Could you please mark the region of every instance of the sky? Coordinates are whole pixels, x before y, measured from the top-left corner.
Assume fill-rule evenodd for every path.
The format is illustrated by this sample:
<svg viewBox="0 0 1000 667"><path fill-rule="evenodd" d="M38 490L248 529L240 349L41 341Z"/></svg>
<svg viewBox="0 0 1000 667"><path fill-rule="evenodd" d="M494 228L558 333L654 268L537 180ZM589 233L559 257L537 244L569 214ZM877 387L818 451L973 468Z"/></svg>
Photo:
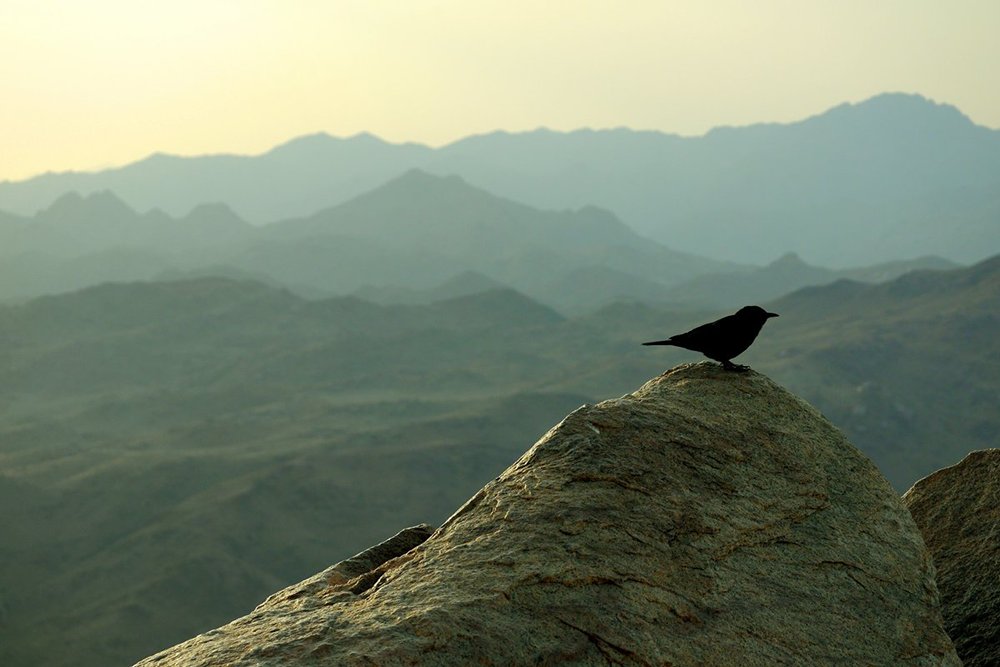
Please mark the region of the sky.
<svg viewBox="0 0 1000 667"><path fill-rule="evenodd" d="M0 5L0 180L20 180L46 171L91 170L126 164L156 152L190 155L212 153L256 154L296 136L322 131L342 137L368 131L387 140L441 145L471 134L503 130L633 127L697 136L714 126L793 121L888 91L912 92L956 106L979 124L1000 128L1000 3L996 0L688 0L547 0L1 0Z"/></svg>

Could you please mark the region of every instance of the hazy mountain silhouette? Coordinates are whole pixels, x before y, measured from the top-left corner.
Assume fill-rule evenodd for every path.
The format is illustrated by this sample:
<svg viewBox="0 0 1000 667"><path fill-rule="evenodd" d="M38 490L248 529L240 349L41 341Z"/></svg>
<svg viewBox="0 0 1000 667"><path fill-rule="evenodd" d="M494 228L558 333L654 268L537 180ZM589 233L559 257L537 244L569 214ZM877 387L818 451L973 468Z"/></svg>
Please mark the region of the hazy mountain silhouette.
<svg viewBox="0 0 1000 667"><path fill-rule="evenodd" d="M39 253L70 257L117 248L154 248L167 253L183 254L187 258L197 257L203 249L216 245L231 245L240 240L248 238L253 229L223 204L200 204L182 217L175 219L156 209L140 215L112 192L102 191L82 196L75 192L64 194L31 218L20 218L20 224L0 228L0 256L10 256L25 253Z"/></svg>
<svg viewBox="0 0 1000 667"><path fill-rule="evenodd" d="M772 300L806 286L824 285L842 279L873 283L888 281L914 270L925 269L946 269L957 268L956 264L939 257L931 256L905 261L899 261L854 269L830 269L809 265L794 253L787 253L765 267L735 272L702 275L670 288L647 300L654 303L665 302L677 306L700 308L733 308L748 304Z"/></svg>
<svg viewBox="0 0 1000 667"><path fill-rule="evenodd" d="M536 286L531 293L545 303L558 303L562 312L578 315L586 313L618 301L640 301L653 304L658 304L671 301L671 289L665 289L662 283L655 282L633 272L602 265L594 265L574 269Z"/></svg>
<svg viewBox="0 0 1000 667"><path fill-rule="evenodd" d="M434 287L423 289L417 289L406 287L365 285L356 290L353 295L365 300L385 305L398 304L427 304L447 299L475 294L496 289L504 289L504 285L476 271L464 271Z"/></svg>
<svg viewBox="0 0 1000 667"><path fill-rule="evenodd" d="M1000 132L976 126L953 107L935 104L917 95L882 95L856 105L843 105L801 122L716 129L697 139L627 131L557 133L545 131L517 135L497 134L471 138L448 147L437 158L442 166L494 191L537 206L595 203L613 210L638 231L678 249L721 258L763 263L773 257L776 249L790 249L817 263L840 267L932 254L963 261L977 260L1000 249Z"/></svg>
<svg viewBox="0 0 1000 667"><path fill-rule="evenodd" d="M935 254L957 261L975 261L1000 250L1000 132L975 125L954 107L934 103L918 95L884 94L858 104L845 104L800 122L716 129L699 138L622 129L563 133L545 130L516 134L500 132L467 138L437 149L411 144L393 145L366 134L340 140L321 134L296 139L260 156L152 157L129 166L90 174L49 174L18 183L0 183L0 209L30 214L66 191L113 190L138 210L156 206L177 216L203 201L224 201L248 221L261 222L306 215L347 200L415 166L439 174L459 174L470 183L535 207L561 209L596 205L613 211L639 232L676 249L733 261L765 263L783 250L793 250L812 262L839 268Z"/></svg>
<svg viewBox="0 0 1000 667"><path fill-rule="evenodd" d="M7 232L27 223L27 218L3 211L0 211L0 233Z"/></svg>
<svg viewBox="0 0 1000 667"><path fill-rule="evenodd" d="M539 210L495 195L471 186L458 177L438 177L414 169L380 187L343 204L302 219L268 225L260 231L267 240L254 246L255 256L240 264L292 282L313 284L316 265L331 267L337 278L323 285L329 289L352 290L365 285L431 287L462 271L473 270L534 296L540 285L562 278L569 272L586 267L607 267L665 285L675 283L689 276L727 268L726 264L674 251L635 234L608 211L590 207L572 211ZM297 248L311 259L307 262L282 261L287 270L279 275L270 259L275 247L272 241L280 242L282 254ZM328 254L322 259L316 256L321 250Z"/></svg>
<svg viewBox="0 0 1000 667"><path fill-rule="evenodd" d="M880 282L915 268L946 267L947 261L933 258L898 262L851 270L830 270L811 266L791 254L763 268L727 264L671 250L636 234L608 211L590 206L575 210L542 210L496 196L455 177L438 177L416 169L346 202L306 217L259 227L249 226L224 204L199 205L178 220L156 209L140 215L112 193L66 194L30 219L9 215L0 225L0 298L13 299L61 292L109 281L227 276L286 286L311 299L356 292L382 303L424 303L509 285L567 314L580 314L619 300L645 301L687 308L723 308L768 300L806 285L827 283L842 277Z"/></svg>
<svg viewBox="0 0 1000 667"><path fill-rule="evenodd" d="M65 195L30 219L9 216L9 223L0 227L0 298L20 298L75 289L105 281L211 275L257 278L267 283L284 284L307 296L341 295L360 289L434 290L450 280L454 287L401 301L430 301L509 284L560 307L580 299L570 274L583 270L623 276L614 283L642 285L643 294L623 289L612 294L636 298L694 275L740 267L676 252L635 234L610 213L590 206L576 211L543 211L495 196L454 177L438 177L414 169L343 204L323 210L311 216L260 227L249 226L223 204L199 205L177 220L156 209L140 215L110 192ZM459 285L472 271L493 285ZM604 304L613 288L610 284L599 301L581 304L594 307Z"/></svg>
<svg viewBox="0 0 1000 667"><path fill-rule="evenodd" d="M183 217L175 219L156 209L140 215L111 192L102 191L82 196L75 192L66 194L30 218L17 218L10 224L0 224L0 299L22 298L71 290L108 281L148 279L157 275L211 264L249 241L256 231L222 204L198 205Z"/></svg>
<svg viewBox="0 0 1000 667"><path fill-rule="evenodd" d="M243 218L259 223L307 214L355 196L422 162L433 149L415 144L389 144L367 133L341 139L320 133L297 138L256 156L216 155L186 157L157 153L127 166L94 172L49 173L21 182L0 182L0 209L22 214L32 214L68 191L87 193L102 190L112 190L137 210L159 208L178 218L203 202L226 202Z"/></svg>

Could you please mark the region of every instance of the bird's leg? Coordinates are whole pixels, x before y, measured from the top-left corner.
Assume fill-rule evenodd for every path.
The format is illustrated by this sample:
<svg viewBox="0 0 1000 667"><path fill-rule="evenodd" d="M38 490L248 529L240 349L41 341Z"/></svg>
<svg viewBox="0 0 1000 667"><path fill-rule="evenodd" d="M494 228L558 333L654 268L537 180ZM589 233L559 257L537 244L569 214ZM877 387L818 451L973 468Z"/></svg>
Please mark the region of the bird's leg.
<svg viewBox="0 0 1000 667"><path fill-rule="evenodd" d="M736 372L744 372L749 370L749 366L733 364L730 360L723 360L722 363L723 369Z"/></svg>

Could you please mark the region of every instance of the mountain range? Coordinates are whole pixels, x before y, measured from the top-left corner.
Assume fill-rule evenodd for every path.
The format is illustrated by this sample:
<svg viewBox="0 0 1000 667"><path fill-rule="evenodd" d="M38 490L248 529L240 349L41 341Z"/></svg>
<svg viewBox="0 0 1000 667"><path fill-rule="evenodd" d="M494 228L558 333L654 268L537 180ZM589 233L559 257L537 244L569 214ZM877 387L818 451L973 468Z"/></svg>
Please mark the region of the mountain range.
<svg viewBox="0 0 1000 667"><path fill-rule="evenodd" d="M928 256L906 261L890 262L873 266L836 270L807 264L795 253L787 253L766 266L743 270L706 274L692 278L672 287L652 298L644 299L650 302L666 302L677 306L731 308L738 308L744 305L772 300L803 287L828 284L844 279L867 283L882 283L917 269L942 269L957 268L956 264L936 256Z"/></svg>
<svg viewBox="0 0 1000 667"><path fill-rule="evenodd" d="M104 282L209 276L246 278L288 287L302 295L314 298L355 293L386 303L417 303L494 287L512 287L565 313L580 314L620 300L635 300L694 308L726 307L773 298L802 286L827 283L843 276L882 281L916 268L942 268L951 264L934 256L852 270L821 270L790 255L764 268L726 263L674 251L634 232L609 212L592 206L574 210L542 210L499 197L454 177L438 177L416 169L348 201L308 216L256 227L246 223L224 204L201 204L179 219L155 209L140 215L110 191L64 195L29 219L10 215L0 230L0 299L20 299L72 290Z"/></svg>
<svg viewBox="0 0 1000 667"><path fill-rule="evenodd" d="M885 94L857 104L845 104L799 122L715 129L698 138L624 129L563 132L544 130L515 134L502 132L465 138L437 149L415 144L390 144L368 134L342 139L320 134L298 138L259 156L180 157L158 154L124 167L92 173L45 174L25 181L0 183L0 209L28 216L67 192L113 191L138 211L157 208L179 217L204 202L223 202L253 224L307 216L360 195L414 167L443 176L457 174L472 185L540 209L576 209L594 205L612 211L637 232L676 250L738 263L763 264L789 250L825 267L846 268L935 254L957 262L978 261L1000 250L1000 132L974 124L956 108L913 95Z"/></svg>
<svg viewBox="0 0 1000 667"><path fill-rule="evenodd" d="M122 665L246 612L271 592L383 538L404 524L438 522L521 453L523 447L578 404L625 393L659 369L698 357L683 350L649 350L638 342L684 330L718 316L720 311L680 312L642 303L617 303L580 317L567 317L511 289L489 290L423 305L380 306L351 296L309 301L285 289L245 280L210 277L189 280L108 284L0 308L0 532L11 538L0 540L0 664ZM965 269L916 271L878 285L845 280L799 291L765 305L780 314L740 360L771 376L817 406L874 460L899 490L969 451L996 445L1000 279L1000 256Z"/></svg>
<svg viewBox="0 0 1000 667"><path fill-rule="evenodd" d="M412 523L441 521L563 415L579 405L630 391L655 371L698 356L685 350L643 348L639 342L678 333L753 302L779 313L739 362L751 364L815 405L876 463L898 490L974 449L996 446L1000 384L1000 132L974 125L956 109L917 96L892 94L835 108L801 122L716 129L698 138L622 129L484 134L440 147L388 143L370 135L300 137L259 156L151 157L123 168L0 182L0 524L0 665L121 665L239 615L275 591Z"/></svg>
<svg viewBox="0 0 1000 667"><path fill-rule="evenodd" d="M253 228L223 204L200 205L183 218L173 218L157 210L140 215L111 192L65 195L31 218L16 219L0 230L0 298L22 298L74 289L106 281L144 279L167 275L214 274L243 275L289 286L305 294L347 294L363 287L433 288L471 270L485 274L500 283L560 302L559 285L576 272L597 269L618 272L653 288L680 282L689 276L724 270L732 265L672 251L635 233L606 211L592 207L571 211L544 211L495 196L454 177L438 177L413 169L371 191L310 216ZM611 283L606 297L630 295L615 293Z"/></svg>

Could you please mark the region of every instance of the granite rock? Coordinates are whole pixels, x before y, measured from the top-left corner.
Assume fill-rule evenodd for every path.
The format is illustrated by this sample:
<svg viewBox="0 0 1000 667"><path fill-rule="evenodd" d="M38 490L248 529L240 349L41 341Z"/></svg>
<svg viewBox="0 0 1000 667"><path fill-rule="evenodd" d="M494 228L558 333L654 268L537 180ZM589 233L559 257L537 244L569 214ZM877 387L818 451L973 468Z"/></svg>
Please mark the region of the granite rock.
<svg viewBox="0 0 1000 667"><path fill-rule="evenodd" d="M935 562L944 623L959 656L967 667L995 667L1000 664L1000 448L972 452L956 465L940 470L917 482L903 497L921 532Z"/></svg>
<svg viewBox="0 0 1000 667"><path fill-rule="evenodd" d="M552 429L495 480L486 485L424 542L347 579L317 577L274 595L245 617L141 661L142 667L354 665L960 665L943 627L930 556L908 510L875 466L814 409L757 372L733 373L704 362L679 366L621 398L579 408Z"/></svg>

